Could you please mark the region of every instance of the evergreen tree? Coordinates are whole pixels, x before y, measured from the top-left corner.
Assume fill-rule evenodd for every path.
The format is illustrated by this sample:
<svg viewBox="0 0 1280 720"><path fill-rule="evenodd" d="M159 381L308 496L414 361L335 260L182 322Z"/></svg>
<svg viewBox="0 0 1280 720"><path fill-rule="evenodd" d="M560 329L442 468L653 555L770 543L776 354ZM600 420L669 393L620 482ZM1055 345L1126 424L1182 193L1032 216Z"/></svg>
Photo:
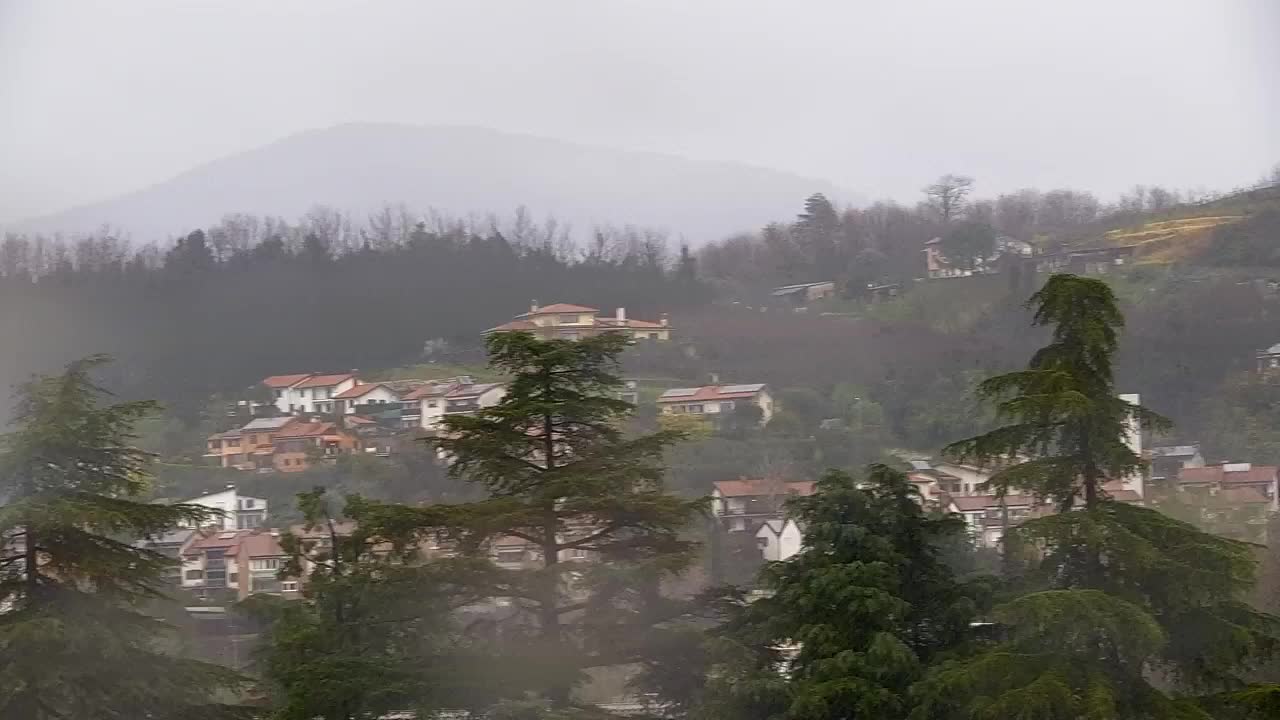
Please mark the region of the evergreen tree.
<svg viewBox="0 0 1280 720"><path fill-rule="evenodd" d="M1142 461L1124 442L1134 420L1163 425L1163 418L1116 397L1111 366L1123 320L1110 290L1102 281L1057 274L1032 299L1036 324L1053 326L1052 341L1035 354L1028 369L991 378L979 385L979 394L995 402L998 416L1010 424L951 446L953 454L983 462L1007 464L991 478L1000 493L1017 487L1056 501L1061 513L1028 521L1010 532L1005 551L1027 562L1015 587L1021 594L995 611L1008 637L973 658L946 664L918 689L922 703L917 717L1038 718L1209 718L1191 696L1206 691L1235 691L1244 686L1247 672L1280 647L1280 619L1254 610L1244 599L1255 583L1256 568L1251 545L1207 534L1158 512L1108 499L1103 483L1142 470ZM1173 695L1152 683L1152 670L1158 670L1177 690Z"/></svg>
<svg viewBox="0 0 1280 720"><path fill-rule="evenodd" d="M491 367L512 377L502 402L469 415L448 415L435 445L451 459L451 472L485 487L490 498L469 504L405 510L400 524L417 522L427 533L445 529L465 548L482 549L501 537L525 543L527 557L521 568L493 569L476 580L486 584L483 594L511 599L519 612L516 625L529 631L508 630L505 655L522 658L523 677L510 680L557 707L566 705L587 669L633 663L641 658L657 622L683 612L683 606L662 599L659 582L687 565L693 546L680 532L699 510L701 502L681 500L663 491L661 455L680 435L672 430L630 438L619 427L634 407L619 398L618 358L630 341L618 332L578 340L539 340L526 333L496 333L487 340Z"/></svg>
<svg viewBox="0 0 1280 720"><path fill-rule="evenodd" d="M962 649L970 638L969 624L984 593L980 584L961 585L940 557L946 540L964 530L956 517L927 515L905 474L882 465L873 465L864 484L839 471L829 471L819 482L815 495L790 501L791 514L804 529L804 549L792 559L766 567L761 580L769 595L746 606L718 645L721 660L711 673L706 706L735 708L732 714L719 717L760 716L761 710L785 708L784 717L809 720L833 718L904 718L911 708L909 690L930 664ZM784 668L790 681L783 687L776 680Z"/></svg>
<svg viewBox="0 0 1280 720"><path fill-rule="evenodd" d="M805 199L804 212L799 215L793 228L794 236L808 255L815 281L819 275L830 278L840 269L836 265L837 260L840 225L839 216L831 202L822 193L816 193Z"/></svg>
<svg viewBox="0 0 1280 720"><path fill-rule="evenodd" d="M262 612L273 620L261 656L265 676L273 692L273 718L280 720L358 720L380 718L394 711L412 710L424 714L458 706L458 657L448 657L452 651L449 623L449 595L422 566L418 545L407 536L372 535L370 528L381 525L364 515L369 505L357 496L348 497L343 515L332 512L323 488L299 495L298 504L304 515L303 535L284 535L281 542L292 558L281 574L295 578L307 573L307 584L302 601L263 602Z"/></svg>
<svg viewBox="0 0 1280 720"><path fill-rule="evenodd" d="M71 364L62 375L36 378L21 388L14 431L0 438L0 531L0 717L30 720L120 720L140 718L199 719L231 716L233 709L214 701L218 690L234 688L240 680L227 670L165 652L168 626L146 611L146 605L160 600L168 558L132 544L135 539L157 535L184 521L208 521L211 512L198 506L146 504L137 500L147 490L150 455L132 446L134 424L156 409L151 402L133 402L100 406L104 392L93 383L89 374L106 360L97 355Z"/></svg>
<svg viewBox="0 0 1280 720"><path fill-rule="evenodd" d="M996 236L994 228L989 224L984 222L967 220L954 225L942 237L942 248L947 261L964 270L973 271L984 261L994 253L996 245Z"/></svg>

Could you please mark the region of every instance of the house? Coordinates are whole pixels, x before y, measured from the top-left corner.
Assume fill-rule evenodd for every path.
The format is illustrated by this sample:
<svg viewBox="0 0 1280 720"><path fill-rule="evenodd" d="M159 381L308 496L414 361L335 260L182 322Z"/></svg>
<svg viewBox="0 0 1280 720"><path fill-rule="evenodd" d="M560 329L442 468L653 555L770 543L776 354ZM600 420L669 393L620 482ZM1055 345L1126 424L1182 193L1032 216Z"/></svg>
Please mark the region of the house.
<svg viewBox="0 0 1280 720"><path fill-rule="evenodd" d="M260 383L271 393L274 404L279 412L291 414L298 413L335 413L335 397L361 383L353 371L348 373L326 374L309 373L269 376Z"/></svg>
<svg viewBox="0 0 1280 720"><path fill-rule="evenodd" d="M464 385L458 385L447 392L443 395L444 405L443 414L470 413L482 408L496 406L506 395L506 386L501 383L473 383Z"/></svg>
<svg viewBox="0 0 1280 720"><path fill-rule="evenodd" d="M221 530L235 530L256 528L262 526L268 514L268 504L265 499L239 495L235 484L228 484L224 490L183 501L183 503L201 506L218 512L219 516L204 527L214 527ZM186 524L185 527L194 528L194 524Z"/></svg>
<svg viewBox="0 0 1280 720"><path fill-rule="evenodd" d="M1038 514L1036 501L1031 496L1011 494L1000 497L993 494L963 496L945 496L943 507L946 511L958 514L963 518L967 529L976 546L989 548L998 546L1006 529Z"/></svg>
<svg viewBox="0 0 1280 720"><path fill-rule="evenodd" d="M1256 355L1256 364L1258 373L1262 373L1280 370L1280 342L1263 350L1259 350Z"/></svg>
<svg viewBox="0 0 1280 720"><path fill-rule="evenodd" d="M212 434L206 442L205 456L216 460L221 468L233 468L239 470L268 470L272 469L271 456L275 452L273 442L276 433L293 424L302 423L299 419L281 415L280 418L259 418L249 421L240 428L221 433Z"/></svg>
<svg viewBox="0 0 1280 720"><path fill-rule="evenodd" d="M765 520L782 519L785 501L791 497L812 495L816 484L812 481L787 481L761 478L757 479L715 481L712 493L712 511L730 531L749 531L754 533Z"/></svg>
<svg viewBox="0 0 1280 720"><path fill-rule="evenodd" d="M972 270L954 265L944 254L942 238L936 237L925 243L926 267L928 277L932 279L963 277L997 273L1004 258L1026 258L1034 255L1034 247L1028 243L1005 236L1000 236L995 239L995 245L991 255L985 258L975 258Z"/></svg>
<svg viewBox="0 0 1280 720"><path fill-rule="evenodd" d="M257 470L261 471L273 469L272 456L274 452L274 437L286 428L302 422L298 418L287 416L266 418L256 418L238 429L216 434L207 438L207 450L203 457L216 459L217 464L221 467L243 470Z"/></svg>
<svg viewBox="0 0 1280 720"><path fill-rule="evenodd" d="M800 551L803 546L803 533L800 527L792 518L772 519L764 521L756 532L757 543L765 561L784 561L789 559Z"/></svg>
<svg viewBox="0 0 1280 720"><path fill-rule="evenodd" d="M1250 489L1266 499L1268 512L1280 511L1280 490L1276 466L1260 465L1249 463L1222 463L1200 467L1188 467L1181 470L1177 477L1179 491L1213 495L1231 493L1242 498L1254 494L1239 492L1243 489Z"/></svg>
<svg viewBox="0 0 1280 720"><path fill-rule="evenodd" d="M1131 264L1139 246L1133 245L1080 249L1038 256L1035 259L1037 272L1045 273L1068 272L1077 274L1094 275L1106 274L1119 267Z"/></svg>
<svg viewBox="0 0 1280 720"><path fill-rule="evenodd" d="M786 302L794 307L806 307L809 303L835 297L836 293L836 284L832 280L815 282L777 287L771 291L771 297L776 301Z"/></svg>
<svg viewBox="0 0 1280 720"><path fill-rule="evenodd" d="M182 550L190 541L197 531L193 528L176 528L136 542L134 546L158 553L173 563L165 568L163 579L166 585L172 588L182 587L182 573L181 566Z"/></svg>
<svg viewBox="0 0 1280 720"><path fill-rule="evenodd" d="M280 580L279 573L288 561L288 556L279 542L279 532L272 530L215 530L196 533L182 550L182 587L203 598L215 600L242 600L255 593L268 593L294 598L300 590L299 579Z"/></svg>
<svg viewBox="0 0 1280 720"><path fill-rule="evenodd" d="M401 394L397 392L389 385L385 383L358 383L333 397L336 414L355 414L360 406L378 406L391 404L397 406L401 401Z"/></svg>
<svg viewBox="0 0 1280 720"><path fill-rule="evenodd" d="M708 417L726 415L746 406L753 406L759 409L761 425L768 423L775 411L775 402L766 384L739 384L735 385L716 385L687 388L673 388L662 393L657 400L659 413L671 415L694 415Z"/></svg>
<svg viewBox="0 0 1280 720"><path fill-rule="evenodd" d="M1153 481L1168 481L1176 479L1183 468L1203 468L1206 464L1198 444L1152 447L1150 451L1150 476Z"/></svg>
<svg viewBox="0 0 1280 720"><path fill-rule="evenodd" d="M272 465L278 472L300 472L309 468L314 459L333 462L339 455L356 451L361 444L355 435L333 422L299 422L287 426L273 437Z"/></svg>
<svg viewBox="0 0 1280 720"><path fill-rule="evenodd" d="M510 322L484 331L485 336L497 332L527 332L543 339L560 339L575 340L600 334L604 332L622 332L634 340L670 340L670 327L668 319L665 315L657 322L627 318L625 308L617 308L613 317L601 317L598 309L589 307L560 303L540 307L535 301L528 312L517 316Z"/></svg>

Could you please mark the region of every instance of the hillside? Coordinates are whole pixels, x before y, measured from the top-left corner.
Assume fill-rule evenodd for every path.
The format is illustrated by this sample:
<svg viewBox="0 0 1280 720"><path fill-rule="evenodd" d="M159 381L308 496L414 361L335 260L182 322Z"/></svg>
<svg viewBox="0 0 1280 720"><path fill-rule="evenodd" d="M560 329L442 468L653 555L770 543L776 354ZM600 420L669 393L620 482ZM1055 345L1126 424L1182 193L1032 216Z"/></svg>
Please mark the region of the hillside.
<svg viewBox="0 0 1280 720"><path fill-rule="evenodd" d="M819 191L844 200L849 196L826 181L738 164L697 161L659 154L623 151L467 127L422 127L388 124L350 124L296 134L271 144L200 166L162 183L129 194L18 224L13 230L49 232L88 232L109 224L145 241L165 238L211 224L229 212L295 218L319 204L350 212L359 220L372 210L401 203L420 211L432 209L454 216L496 214L506 217L523 205L538 218L553 217L582 231L596 225L636 225L668 231L695 244L753 228L793 213L796 199Z"/></svg>

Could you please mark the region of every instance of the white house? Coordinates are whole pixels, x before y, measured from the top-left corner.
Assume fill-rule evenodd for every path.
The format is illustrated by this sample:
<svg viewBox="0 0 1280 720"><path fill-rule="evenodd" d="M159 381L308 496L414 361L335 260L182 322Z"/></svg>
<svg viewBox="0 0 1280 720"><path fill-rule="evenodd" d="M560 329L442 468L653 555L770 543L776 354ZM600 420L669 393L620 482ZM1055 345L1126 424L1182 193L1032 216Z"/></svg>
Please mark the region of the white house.
<svg viewBox="0 0 1280 720"><path fill-rule="evenodd" d="M766 520L757 531L755 535L765 561L782 561L787 560L799 552L803 545L803 532L797 523L791 518Z"/></svg>
<svg viewBox="0 0 1280 720"><path fill-rule="evenodd" d="M760 523L770 519L783 519L783 504L791 497L812 495L815 489L815 483L811 481L786 481L762 478L758 479L744 479L716 481L712 491L712 509L730 531L755 531Z"/></svg>
<svg viewBox="0 0 1280 720"><path fill-rule="evenodd" d="M401 402L401 396L390 386L384 383L359 383L334 396L335 408L339 413L348 414L355 414L357 406L387 405Z"/></svg>
<svg viewBox="0 0 1280 720"><path fill-rule="evenodd" d="M224 490L183 501L184 503L196 505L217 511L222 514L211 523L222 530L233 530L257 528L263 524L268 513L268 502L264 499L240 495L235 485L227 485ZM186 523L182 527L192 528L194 524Z"/></svg>
<svg viewBox="0 0 1280 720"><path fill-rule="evenodd" d="M705 417L727 415L743 405L754 405L760 409L762 424L767 423L774 414L776 406L767 384L737 384L733 385L716 385L687 388L673 388L662 393L656 401L661 414L678 415L687 414Z"/></svg>
<svg viewBox="0 0 1280 720"><path fill-rule="evenodd" d="M335 397L360 384L359 380L353 372L333 374L299 374L271 376L261 382L272 392L275 406L281 413L334 413L336 406Z"/></svg>

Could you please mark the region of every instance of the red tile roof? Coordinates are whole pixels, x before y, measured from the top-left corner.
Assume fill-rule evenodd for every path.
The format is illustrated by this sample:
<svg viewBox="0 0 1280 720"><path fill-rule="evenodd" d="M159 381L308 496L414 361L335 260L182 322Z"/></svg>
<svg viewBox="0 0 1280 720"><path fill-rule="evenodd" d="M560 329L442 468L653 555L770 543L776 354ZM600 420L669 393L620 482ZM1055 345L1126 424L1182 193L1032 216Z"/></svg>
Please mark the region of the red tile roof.
<svg viewBox="0 0 1280 720"><path fill-rule="evenodd" d="M1251 486L1242 486L1238 487L1227 487L1222 490L1221 497L1229 503L1234 504L1268 504L1271 502L1258 488Z"/></svg>
<svg viewBox="0 0 1280 720"><path fill-rule="evenodd" d="M1178 481L1184 484L1207 484L1222 483L1230 485L1235 484L1263 484L1275 481L1277 476L1277 466L1251 465L1248 470L1232 471L1227 471L1220 465L1200 468L1184 468L1179 472Z"/></svg>
<svg viewBox="0 0 1280 720"><path fill-rule="evenodd" d="M694 388L676 388L666 391L657 399L657 403L681 403L738 399L751 399L767 387L762 384L717 385Z"/></svg>
<svg viewBox="0 0 1280 720"><path fill-rule="evenodd" d="M441 396L447 393L460 383L454 381L446 381L442 382L433 382L418 388L410 392L403 396L403 400L417 400L426 397Z"/></svg>
<svg viewBox="0 0 1280 720"><path fill-rule="evenodd" d="M797 494L803 496L813 495L816 484L812 481L789 481L781 482L765 479L749 479L717 481L713 484L723 497L736 497L765 496L787 494Z"/></svg>
<svg viewBox="0 0 1280 720"><path fill-rule="evenodd" d="M536 330L539 326L531 321L525 320L515 320L486 330L485 332L521 331Z"/></svg>
<svg viewBox="0 0 1280 720"><path fill-rule="evenodd" d="M318 375L312 376L302 382L297 384L296 388L302 388L325 387L336 385L355 377L353 373L342 373L340 374Z"/></svg>
<svg viewBox="0 0 1280 720"><path fill-rule="evenodd" d="M275 435L276 440L301 437L312 437L334 433L338 430L333 423L327 422L315 422L313 423L300 423L288 426Z"/></svg>
<svg viewBox="0 0 1280 720"><path fill-rule="evenodd" d="M535 312L526 313L517 317L525 317L533 315L564 313L598 313L599 309L590 307L561 303L557 303L540 307Z"/></svg>
<svg viewBox="0 0 1280 720"><path fill-rule="evenodd" d="M358 384L347 390L334 396L334 399L353 399L361 397L366 394L381 386L381 383L367 383L363 384Z"/></svg>
<svg viewBox="0 0 1280 720"><path fill-rule="evenodd" d="M313 376L309 373L303 373L301 374L293 374L269 376L262 381L262 384L272 388L285 388L293 386L294 384Z"/></svg>
<svg viewBox="0 0 1280 720"><path fill-rule="evenodd" d="M606 327L623 327L641 329L653 329L670 328L663 324L644 320L628 319L620 322L615 318L596 318L596 325Z"/></svg>
<svg viewBox="0 0 1280 720"><path fill-rule="evenodd" d="M951 503L961 512L970 512L1001 507L1001 499L994 495L976 495L974 496L950 496ZM1033 497L1026 495L1006 495L1003 499L1004 507L1029 507L1035 504Z"/></svg>
<svg viewBox="0 0 1280 720"><path fill-rule="evenodd" d="M283 556L287 554L279 542L279 537L267 532L250 532L241 540L240 551L251 558L258 557L270 557Z"/></svg>

